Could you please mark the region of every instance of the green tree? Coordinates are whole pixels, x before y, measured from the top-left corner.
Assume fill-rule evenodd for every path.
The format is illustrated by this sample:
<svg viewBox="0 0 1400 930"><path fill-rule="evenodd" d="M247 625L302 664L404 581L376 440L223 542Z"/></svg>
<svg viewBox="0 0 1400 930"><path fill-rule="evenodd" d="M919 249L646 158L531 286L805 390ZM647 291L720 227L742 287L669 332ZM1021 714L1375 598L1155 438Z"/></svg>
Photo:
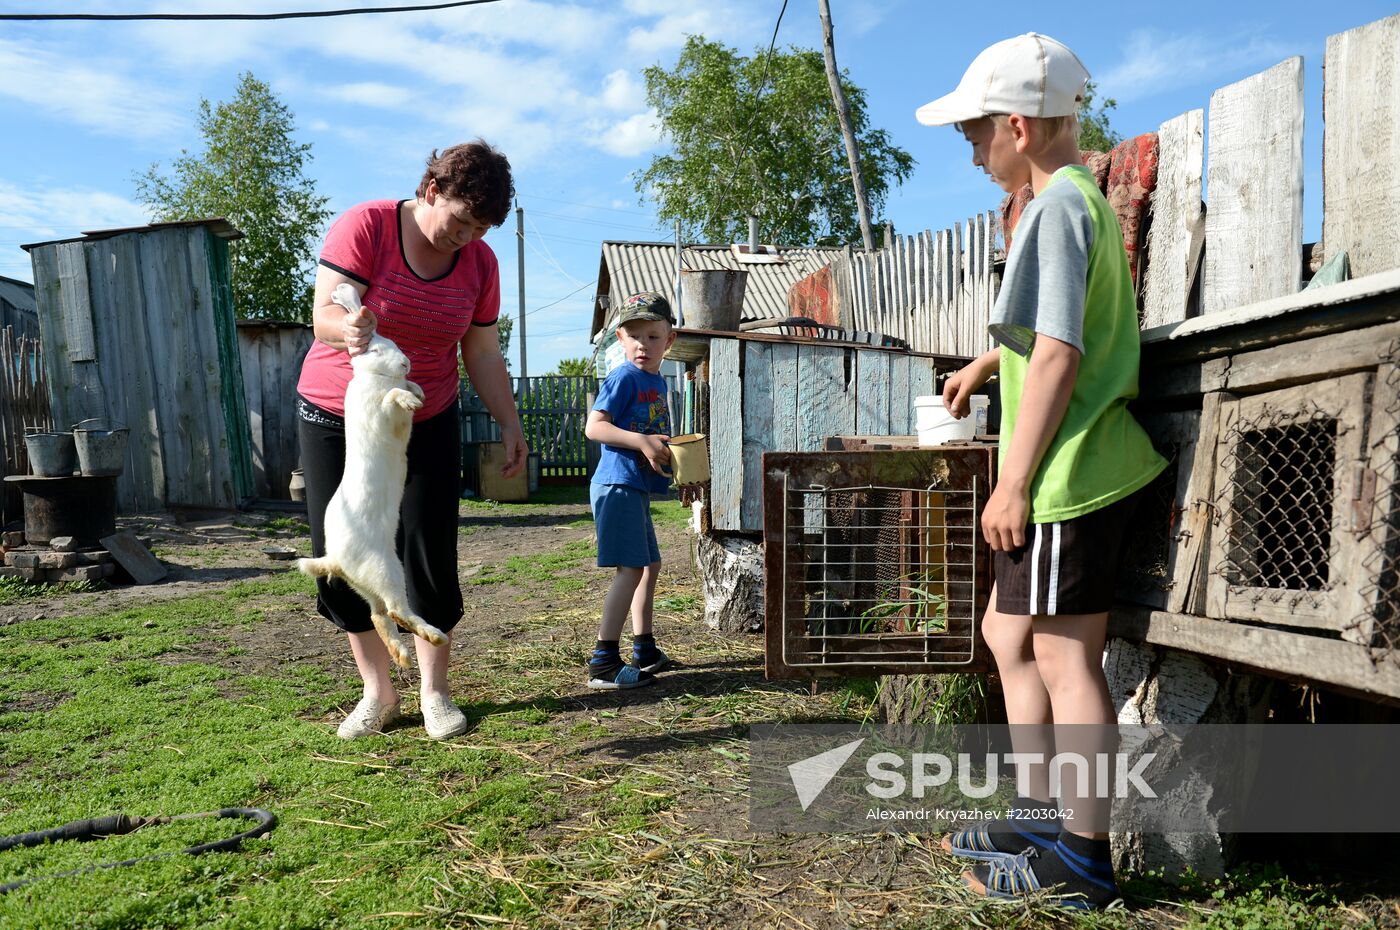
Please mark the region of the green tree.
<svg viewBox="0 0 1400 930"><path fill-rule="evenodd" d="M566 358L559 361L556 372L559 376L580 377L592 374L594 369L591 361L586 358Z"/></svg>
<svg viewBox="0 0 1400 930"><path fill-rule="evenodd" d="M205 150L197 156L183 149L167 176L156 163L135 181L138 198L150 208L154 221L172 221L224 216L246 235L230 244L235 311L244 318L311 320L316 245L332 213L304 170L311 157L311 144L295 142L293 114L266 85L245 71L232 100L215 105L200 99L198 126Z"/></svg>
<svg viewBox="0 0 1400 930"><path fill-rule="evenodd" d="M1103 98L1096 111L1093 106L1097 89L1094 82L1090 81L1086 85L1078 116L1081 129L1079 143L1080 150L1108 152L1123 140L1122 135L1113 130L1110 124L1109 111L1116 108L1117 104L1115 98Z"/></svg>
<svg viewBox="0 0 1400 930"><path fill-rule="evenodd" d="M654 157L647 168L633 177L639 193L653 200L661 221L679 220L686 238L715 242L746 240L748 214L758 213L761 239L786 244L860 243L857 211L847 158L820 51L794 48L768 56L766 47L749 59L719 43L692 35L671 70L656 65L645 70L648 102L656 109L671 152ZM912 172L914 158L891 142L889 134L868 124L865 92L843 76L872 216L879 217L891 186L902 183Z"/></svg>

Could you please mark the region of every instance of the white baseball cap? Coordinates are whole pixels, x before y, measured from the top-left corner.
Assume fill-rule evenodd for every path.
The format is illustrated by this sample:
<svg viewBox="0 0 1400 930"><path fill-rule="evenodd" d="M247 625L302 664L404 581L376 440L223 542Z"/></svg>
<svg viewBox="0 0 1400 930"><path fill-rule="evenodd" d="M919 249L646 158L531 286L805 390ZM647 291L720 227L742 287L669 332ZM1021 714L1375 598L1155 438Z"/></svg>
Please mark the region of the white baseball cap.
<svg viewBox="0 0 1400 930"><path fill-rule="evenodd" d="M954 91L919 108L915 116L921 124L933 126L958 123L997 113L1041 117L1066 116L1077 112L1089 73L1071 50L1053 38L1033 32L998 42L980 53L971 64Z"/></svg>

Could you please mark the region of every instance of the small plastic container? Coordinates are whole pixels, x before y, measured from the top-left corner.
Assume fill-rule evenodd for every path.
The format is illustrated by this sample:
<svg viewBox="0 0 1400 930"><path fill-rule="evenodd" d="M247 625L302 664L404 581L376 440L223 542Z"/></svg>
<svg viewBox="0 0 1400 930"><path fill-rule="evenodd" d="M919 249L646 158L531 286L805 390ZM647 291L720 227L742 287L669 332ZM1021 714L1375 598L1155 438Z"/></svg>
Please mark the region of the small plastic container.
<svg viewBox="0 0 1400 930"><path fill-rule="evenodd" d="M974 439L975 417L970 415L957 420L945 409L941 395L923 395L915 399L915 426L920 446L933 446L956 442L965 442Z"/></svg>

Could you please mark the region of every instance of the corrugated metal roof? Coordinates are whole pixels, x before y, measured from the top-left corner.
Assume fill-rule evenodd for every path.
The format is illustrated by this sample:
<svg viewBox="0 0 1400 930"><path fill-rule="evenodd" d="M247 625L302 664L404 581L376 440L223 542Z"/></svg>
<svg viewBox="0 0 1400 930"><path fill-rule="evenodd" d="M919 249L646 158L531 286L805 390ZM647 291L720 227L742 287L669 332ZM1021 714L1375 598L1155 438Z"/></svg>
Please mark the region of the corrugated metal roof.
<svg viewBox="0 0 1400 930"><path fill-rule="evenodd" d="M16 279L0 276L0 300L28 313L36 315L36 304L33 285Z"/></svg>
<svg viewBox="0 0 1400 930"><path fill-rule="evenodd" d="M686 245L681 248L684 267L695 269L742 269L748 271L742 315L743 320L782 319L789 316L788 292L794 284L831 263L843 251L838 248L780 248L785 262L777 264L740 264L727 245ZM669 295L675 291L675 245L671 243L604 241L602 245L602 260L609 282L608 295L610 306L615 306L628 295L650 290ZM600 292L595 296L594 334L604 327L603 308L596 298L604 295Z"/></svg>

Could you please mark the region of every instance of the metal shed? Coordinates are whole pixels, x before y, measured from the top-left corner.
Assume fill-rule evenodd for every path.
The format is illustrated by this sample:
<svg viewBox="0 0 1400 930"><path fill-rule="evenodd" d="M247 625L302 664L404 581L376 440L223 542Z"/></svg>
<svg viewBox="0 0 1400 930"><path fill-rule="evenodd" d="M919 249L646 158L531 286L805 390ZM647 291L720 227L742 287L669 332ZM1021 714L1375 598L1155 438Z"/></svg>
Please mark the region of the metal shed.
<svg viewBox="0 0 1400 930"><path fill-rule="evenodd" d="M34 265L37 309L54 422L62 427L95 417L130 427L125 468L118 482L118 506L126 513L177 506L231 508L254 492L249 427L232 301L228 241L243 235L224 219L207 219L83 233L81 237L24 245Z"/></svg>
<svg viewBox="0 0 1400 930"><path fill-rule="evenodd" d="M0 276L0 330L7 326L12 327L16 336L26 336L37 339L39 335L36 309L34 284L3 276Z"/></svg>
<svg viewBox="0 0 1400 930"><path fill-rule="evenodd" d="M756 264L741 263L728 245L682 245L681 264L688 269L741 269L748 272L742 314L743 320L786 319L789 315L789 292L793 285L830 264L843 250L835 248L778 248L782 261ZM650 290L669 295L674 293L676 278L676 247L674 243L604 241L602 249L591 332L594 336L606 327L609 309L631 294Z"/></svg>

